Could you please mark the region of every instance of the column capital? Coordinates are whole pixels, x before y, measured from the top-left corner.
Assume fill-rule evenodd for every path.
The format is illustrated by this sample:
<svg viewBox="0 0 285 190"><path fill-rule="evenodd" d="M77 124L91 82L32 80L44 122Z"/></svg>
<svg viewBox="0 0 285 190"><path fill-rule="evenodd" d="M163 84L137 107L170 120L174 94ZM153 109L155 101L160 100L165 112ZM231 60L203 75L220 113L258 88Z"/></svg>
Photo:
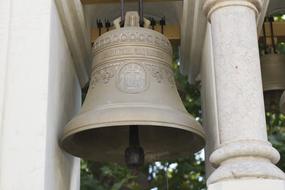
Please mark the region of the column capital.
<svg viewBox="0 0 285 190"><path fill-rule="evenodd" d="M252 9L256 12L257 16L261 11L263 6L264 0L205 0L205 2L203 8L204 13L206 14L209 19L210 17L210 15L216 10L220 8L231 6L244 6L248 7Z"/></svg>

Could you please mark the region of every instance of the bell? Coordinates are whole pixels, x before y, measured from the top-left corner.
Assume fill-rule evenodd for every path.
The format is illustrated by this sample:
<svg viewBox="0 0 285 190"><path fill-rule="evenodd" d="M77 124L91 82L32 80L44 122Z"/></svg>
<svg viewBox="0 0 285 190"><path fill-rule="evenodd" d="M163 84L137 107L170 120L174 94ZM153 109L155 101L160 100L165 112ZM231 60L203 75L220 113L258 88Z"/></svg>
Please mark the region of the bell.
<svg viewBox="0 0 285 190"><path fill-rule="evenodd" d="M200 125L185 109L177 91L171 66L172 62L172 48L168 39L158 32L145 28L139 27L138 12L127 12L126 17L126 23L124 28L119 28L101 35L94 44L94 57L92 65L92 75L89 89L80 113L69 122L65 128L61 143L63 149L75 156L90 160L101 162L107 162L126 163L131 166L141 165L146 162L161 160L172 160L181 157L186 157L200 150L204 145L204 132Z"/></svg>
<svg viewBox="0 0 285 190"><path fill-rule="evenodd" d="M279 54L267 54L261 57L261 68L263 84L265 107L266 111L278 113L276 112L279 112L279 101L282 94L285 89L285 79L284 75L285 69L285 55Z"/></svg>

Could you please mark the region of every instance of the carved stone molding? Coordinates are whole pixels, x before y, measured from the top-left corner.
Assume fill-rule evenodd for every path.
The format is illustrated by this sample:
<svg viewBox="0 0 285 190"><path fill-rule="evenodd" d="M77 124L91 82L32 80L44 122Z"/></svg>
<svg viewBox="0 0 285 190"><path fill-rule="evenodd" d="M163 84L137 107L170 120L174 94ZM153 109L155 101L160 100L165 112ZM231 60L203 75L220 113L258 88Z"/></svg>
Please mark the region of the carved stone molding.
<svg viewBox="0 0 285 190"><path fill-rule="evenodd" d="M89 76L92 57L91 51L90 32L87 26L83 9L82 5L80 0L56 0L57 9L61 18L61 22L63 26L67 41L69 47L72 55L75 67L81 86L83 88L89 80Z"/></svg>
<svg viewBox="0 0 285 190"><path fill-rule="evenodd" d="M270 164L269 163L266 159L260 158L256 158L252 159L252 157L236 157L225 162L210 176L207 182L209 186L209 184L214 184L218 182L233 181L245 179L260 179L267 180L269 179L279 181L284 181L284 174L277 166ZM270 176L268 175L270 172Z"/></svg>
<svg viewBox="0 0 285 190"><path fill-rule="evenodd" d="M217 9L224 7L231 6L246 6L253 9L256 13L258 16L259 12L261 12L264 2L264 0L206 0L203 7L203 10L208 17L210 17L211 13Z"/></svg>
<svg viewBox="0 0 285 190"><path fill-rule="evenodd" d="M224 162L224 161L238 157L251 157L253 156L262 158L269 159L272 163L277 164L280 158L280 156L277 150L273 148L271 144L267 142L263 141L253 140L240 140L242 141L237 141L233 142L223 145L220 147L215 151L213 153L210 158L210 160L213 164L217 166Z"/></svg>
<svg viewBox="0 0 285 190"><path fill-rule="evenodd" d="M200 66L205 35L206 33L207 20L202 10L204 0L188 0L183 2L183 12L181 24L181 38L180 61L180 67L183 74L188 75L189 81L191 83L195 83L196 79L200 72Z"/></svg>

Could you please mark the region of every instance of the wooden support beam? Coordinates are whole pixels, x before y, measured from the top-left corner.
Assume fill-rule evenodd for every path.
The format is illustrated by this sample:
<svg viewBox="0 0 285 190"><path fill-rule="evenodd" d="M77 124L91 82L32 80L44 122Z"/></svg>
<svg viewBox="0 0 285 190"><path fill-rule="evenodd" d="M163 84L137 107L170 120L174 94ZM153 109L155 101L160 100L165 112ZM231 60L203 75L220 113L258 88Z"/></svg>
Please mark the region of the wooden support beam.
<svg viewBox="0 0 285 190"><path fill-rule="evenodd" d="M120 3L120 0L82 0L80 1L84 4L99 4L114 3ZM182 0L145 0L145 2L160 2L175 1L184 1ZM126 0L126 2L137 2L137 0Z"/></svg>
<svg viewBox="0 0 285 190"><path fill-rule="evenodd" d="M164 35L172 42L170 43L176 44L174 45L180 44L180 37L181 39L180 32L180 26L178 25L167 25L165 26L164 27ZM275 40L277 42L285 41L285 22L275 22L273 23ZM269 23L265 23L266 36L267 40L267 44L270 45L271 43L271 41L270 34L271 36ZM93 28L92 30L91 39L93 43L99 36L99 32L98 28ZM158 24L155 28L156 31L161 32L161 29L159 25ZM103 27L101 33L103 34L108 31L104 28ZM261 32L259 37L263 37L263 32ZM110 30L113 30L115 28L110 28Z"/></svg>
<svg viewBox="0 0 285 190"><path fill-rule="evenodd" d="M285 35L285 22L273 22L273 26L274 36L277 37L282 37L280 36L284 37ZM266 21L265 26L266 36L269 37L271 36L270 24L267 22ZM260 37L264 36L263 35L263 32L260 32Z"/></svg>
<svg viewBox="0 0 285 190"><path fill-rule="evenodd" d="M285 42L285 22L274 22L273 25L274 38L275 44L282 42ZM265 24L266 38L266 44L269 46L273 45L272 44L271 34L270 25L267 21ZM264 37L263 32L264 31L261 31L259 37L262 38ZM262 40L261 38L260 40Z"/></svg>
<svg viewBox="0 0 285 190"><path fill-rule="evenodd" d="M171 42L171 43L175 44L180 43L180 27L177 25L167 25L165 26L164 27L164 34ZM98 28L94 28L93 27L91 37L93 43L99 36L99 32ZM158 24L155 28L156 31L161 32L161 29L159 25ZM101 34L107 32L105 28L102 28ZM113 28L109 29L111 30L115 29Z"/></svg>

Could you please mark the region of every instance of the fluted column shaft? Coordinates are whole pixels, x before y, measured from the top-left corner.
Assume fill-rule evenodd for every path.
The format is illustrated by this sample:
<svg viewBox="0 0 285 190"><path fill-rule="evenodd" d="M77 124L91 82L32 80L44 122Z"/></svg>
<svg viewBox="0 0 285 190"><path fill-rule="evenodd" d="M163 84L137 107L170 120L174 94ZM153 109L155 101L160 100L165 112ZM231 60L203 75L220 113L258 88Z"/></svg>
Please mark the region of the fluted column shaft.
<svg viewBox="0 0 285 190"><path fill-rule="evenodd" d="M210 160L217 169L208 179L208 184L212 184L220 181L232 179L251 178L285 179L283 172L273 164L278 162L280 157L278 153L267 140L266 126L262 86L260 64L258 49L256 17L262 6L262 0L206 0L204 10L211 23L211 29L213 45L214 68L217 104L219 134L220 144L219 148L211 154Z"/></svg>

